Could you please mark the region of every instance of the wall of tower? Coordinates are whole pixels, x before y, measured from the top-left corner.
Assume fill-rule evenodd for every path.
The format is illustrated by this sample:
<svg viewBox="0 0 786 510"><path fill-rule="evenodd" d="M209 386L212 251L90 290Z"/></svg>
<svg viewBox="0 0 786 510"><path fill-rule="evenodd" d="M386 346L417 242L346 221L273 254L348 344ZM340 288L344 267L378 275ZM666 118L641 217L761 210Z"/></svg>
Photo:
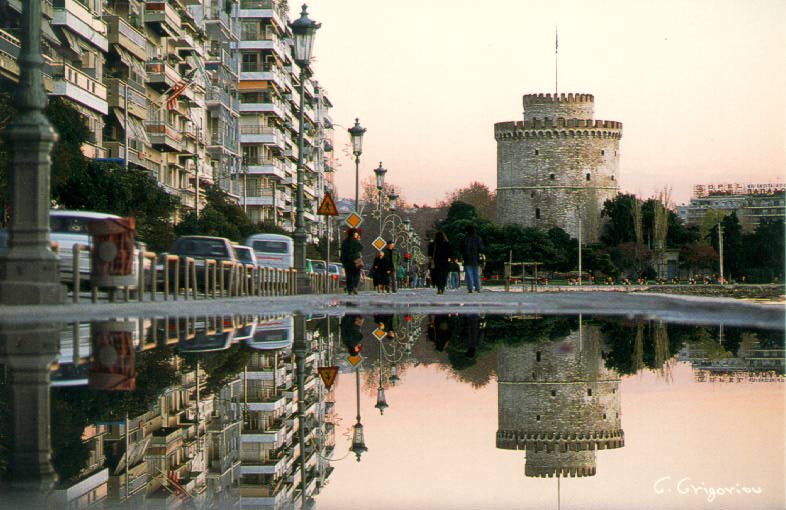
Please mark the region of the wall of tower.
<svg viewBox="0 0 786 510"><path fill-rule="evenodd" d="M532 120L537 118L541 119L547 117L556 118L560 117L568 119L592 119L594 115L594 97L590 94L575 94L571 93L558 95L546 94L528 94L523 96L524 120Z"/></svg>
<svg viewBox="0 0 786 510"><path fill-rule="evenodd" d="M606 369L601 354L604 342L597 326L583 326L581 333L575 331L561 341L548 341L500 349L498 360L498 420L497 447L505 449L525 449L529 452L563 453L620 447L624 445L624 435L621 428L619 378L615 372ZM587 464L582 467L595 468Z"/></svg>
<svg viewBox="0 0 786 510"><path fill-rule="evenodd" d="M494 126L497 143L497 216L499 221L505 224L517 223L525 226L546 229L558 226L576 237L579 214L582 222L582 240L588 243L598 240L601 227L600 212L605 201L615 196L618 191L620 146L619 141L622 135L622 123L592 119L593 103L591 95L577 95L556 100L548 95L524 95L524 121L499 123Z"/></svg>

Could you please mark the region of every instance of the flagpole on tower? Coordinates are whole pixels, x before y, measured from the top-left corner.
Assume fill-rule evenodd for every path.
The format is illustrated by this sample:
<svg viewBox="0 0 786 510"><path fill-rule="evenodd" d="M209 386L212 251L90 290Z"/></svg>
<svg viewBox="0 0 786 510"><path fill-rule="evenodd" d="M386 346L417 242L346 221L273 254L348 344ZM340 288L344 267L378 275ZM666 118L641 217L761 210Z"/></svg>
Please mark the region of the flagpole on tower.
<svg viewBox="0 0 786 510"><path fill-rule="evenodd" d="M555 97L558 93L558 26L555 25Z"/></svg>

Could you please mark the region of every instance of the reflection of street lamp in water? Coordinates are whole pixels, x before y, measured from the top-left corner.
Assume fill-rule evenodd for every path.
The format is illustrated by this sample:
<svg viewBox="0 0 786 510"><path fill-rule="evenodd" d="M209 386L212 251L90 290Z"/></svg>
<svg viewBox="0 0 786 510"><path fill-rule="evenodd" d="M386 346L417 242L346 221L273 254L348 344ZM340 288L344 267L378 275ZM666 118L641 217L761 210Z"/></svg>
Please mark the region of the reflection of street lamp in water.
<svg viewBox="0 0 786 510"><path fill-rule="evenodd" d="M377 397L377 402L375 408L379 409L381 416L384 412L384 411L388 406L382 384L382 344L379 340L379 354L378 358L379 368L379 379Z"/></svg>
<svg viewBox="0 0 786 510"><path fill-rule="evenodd" d="M352 445L350 449L351 452L355 453L357 462L360 462L362 453L368 451L364 441L363 426L361 422L360 409L360 392L359 390L360 386L359 367L355 367L356 379L356 398L357 408L356 423L353 428L353 432Z"/></svg>

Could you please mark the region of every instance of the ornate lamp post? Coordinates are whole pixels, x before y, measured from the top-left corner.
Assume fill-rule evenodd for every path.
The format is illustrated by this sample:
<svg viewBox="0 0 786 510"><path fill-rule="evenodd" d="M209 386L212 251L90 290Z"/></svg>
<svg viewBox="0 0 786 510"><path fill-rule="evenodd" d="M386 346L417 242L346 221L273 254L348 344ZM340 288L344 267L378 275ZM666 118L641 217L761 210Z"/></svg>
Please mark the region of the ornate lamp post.
<svg viewBox="0 0 786 510"><path fill-rule="evenodd" d="M374 171L376 178L376 185L378 192L378 199L379 231L379 236L382 237L382 191L384 187L384 181L387 170L383 167L381 161L378 167Z"/></svg>
<svg viewBox="0 0 786 510"><path fill-rule="evenodd" d="M351 128L348 129L351 139L353 151L353 155L355 156L356 176L355 181L355 210L357 213L359 206L359 158L362 153L362 146L363 136L367 129L360 126L358 117L356 118L355 125Z"/></svg>
<svg viewBox="0 0 786 510"><path fill-rule="evenodd" d="M352 444L350 450L351 452L355 453L357 462L360 462L362 453L369 451L365 444L364 439L363 426L361 422L360 409L360 393L359 389L360 385L359 368L355 367L356 379L356 396L357 408L356 423L353 427L353 431Z"/></svg>
<svg viewBox="0 0 786 510"><path fill-rule="evenodd" d="M310 291L310 281L305 273L306 261L306 246L307 234L305 229L304 210L304 107L305 89L305 82L308 76L308 69L312 54L315 34L321 25L308 18L307 5L303 4L300 18L290 24L294 39L294 56L296 63L300 69L300 88L298 146L296 202L296 215L294 236L295 246L295 267L298 273L298 293Z"/></svg>
<svg viewBox="0 0 786 510"><path fill-rule="evenodd" d="M384 411L388 406L385 395L384 389L382 385L382 362L383 358L382 353L382 343L380 339L379 344L379 353L378 357L379 369L379 377L377 397L377 401L375 406L380 412L381 416L384 412Z"/></svg>
<svg viewBox="0 0 786 510"><path fill-rule="evenodd" d="M57 304L65 301L64 287L59 282L58 257L50 250L49 227L50 183L50 151L57 137L43 111L47 101L41 69L43 64L41 53L41 1L22 2L21 47L18 59L20 77L14 102L19 111L5 131L13 153L9 179L10 201L12 210L7 251L0 257L0 303L7 305L40 304Z"/></svg>

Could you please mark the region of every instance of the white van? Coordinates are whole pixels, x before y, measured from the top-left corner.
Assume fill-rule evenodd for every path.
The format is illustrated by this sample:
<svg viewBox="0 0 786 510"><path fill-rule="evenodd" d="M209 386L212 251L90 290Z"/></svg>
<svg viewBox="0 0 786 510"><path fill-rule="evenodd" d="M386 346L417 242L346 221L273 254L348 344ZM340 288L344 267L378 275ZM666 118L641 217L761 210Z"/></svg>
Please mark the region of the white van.
<svg viewBox="0 0 786 510"><path fill-rule="evenodd" d="M256 234L247 238L244 244L250 247L254 250L256 257L258 266L263 267L269 267L287 269L294 266L294 248L293 239L288 236L277 234Z"/></svg>

